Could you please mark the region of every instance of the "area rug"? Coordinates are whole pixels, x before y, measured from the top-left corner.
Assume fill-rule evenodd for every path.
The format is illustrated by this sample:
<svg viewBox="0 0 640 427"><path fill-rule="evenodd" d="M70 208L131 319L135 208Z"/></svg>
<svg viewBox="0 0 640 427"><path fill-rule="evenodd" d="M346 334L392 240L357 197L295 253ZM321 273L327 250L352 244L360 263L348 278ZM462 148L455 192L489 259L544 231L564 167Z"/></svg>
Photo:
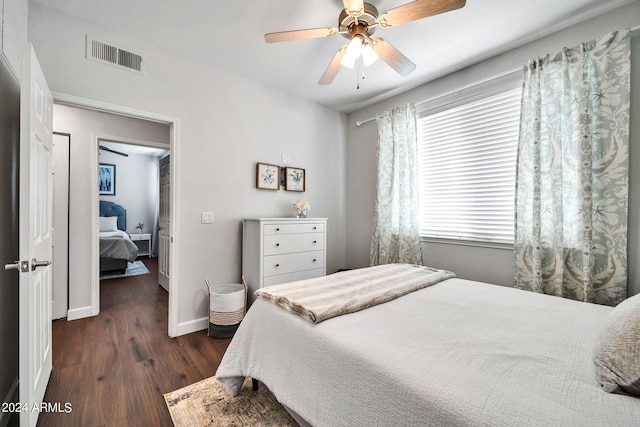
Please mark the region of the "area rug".
<svg viewBox="0 0 640 427"><path fill-rule="evenodd" d="M141 275L145 274L149 274L149 271L142 261L137 260L133 262L134 263L129 262L127 268L123 274L118 271L114 271L106 272L100 275L100 280L133 276Z"/></svg>
<svg viewBox="0 0 640 427"><path fill-rule="evenodd" d="M212 377L175 391L165 394L165 400L175 426L270 426L299 426L278 402L269 389L260 382L259 391L253 391L251 379L247 378L238 396L233 398L216 378Z"/></svg>

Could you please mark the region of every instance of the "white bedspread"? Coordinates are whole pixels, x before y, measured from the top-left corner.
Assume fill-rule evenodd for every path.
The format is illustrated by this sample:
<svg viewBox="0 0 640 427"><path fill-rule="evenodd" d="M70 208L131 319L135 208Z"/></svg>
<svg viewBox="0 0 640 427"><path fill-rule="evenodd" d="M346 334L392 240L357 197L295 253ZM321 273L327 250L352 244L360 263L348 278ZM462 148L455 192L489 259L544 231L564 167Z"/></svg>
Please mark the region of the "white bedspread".
<svg viewBox="0 0 640 427"><path fill-rule="evenodd" d="M127 260L129 262L133 262L137 259L138 248L126 232L119 230L115 231L105 232L99 232L99 240L100 258L107 258Z"/></svg>
<svg viewBox="0 0 640 427"><path fill-rule="evenodd" d="M236 392L241 377L250 376L264 382L280 401L315 426L467 426L472 425L519 426L640 426L640 399L603 392L597 383L592 362L592 349L595 338L611 308L459 279L451 279L363 311L313 324L260 298L252 305L225 354L216 375L230 391Z"/></svg>

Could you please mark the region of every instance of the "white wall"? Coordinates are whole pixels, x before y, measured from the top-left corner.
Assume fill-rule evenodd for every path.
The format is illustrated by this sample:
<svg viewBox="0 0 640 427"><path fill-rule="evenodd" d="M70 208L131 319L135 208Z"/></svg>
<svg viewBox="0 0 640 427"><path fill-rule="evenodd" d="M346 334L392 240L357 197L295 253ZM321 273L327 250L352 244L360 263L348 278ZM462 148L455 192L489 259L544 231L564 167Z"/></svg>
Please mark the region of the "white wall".
<svg viewBox="0 0 640 427"><path fill-rule="evenodd" d="M154 217L156 198L158 191L157 175L159 158L153 156L137 154L130 154L126 157L100 149L99 154L99 162L116 165L116 192L115 196L101 195L100 200L114 202L124 207L127 211L127 233L141 233L136 227L139 222L144 224L143 233L151 233L154 227ZM126 145L107 142L100 142L103 146L117 150L123 149ZM165 126L167 140L169 136L169 127Z"/></svg>
<svg viewBox="0 0 640 427"><path fill-rule="evenodd" d="M111 33L96 25L81 21L35 3L29 3L29 34L51 90L174 117L180 118L180 171L177 190L180 194L179 219L179 240L174 250L179 264L178 321L183 332L193 325L205 327L208 307L204 277L215 283L239 281L241 272L241 218L246 217L291 216L290 204L301 197L311 202L311 216L328 217L327 271L333 272L346 265L346 177L346 116L335 111L247 80L210 66L193 61L120 34ZM307 193L275 192L255 189L255 161L279 164L282 153L290 154L292 166L307 168ZM146 62L146 75L142 76L83 59L86 33L142 53ZM214 211L215 224L202 225L199 220L201 211ZM88 219L72 225L79 232L90 233ZM91 305L88 294L78 304ZM88 200L89 189L82 185L81 191ZM85 268L84 264L76 262L79 270Z"/></svg>
<svg viewBox="0 0 640 427"><path fill-rule="evenodd" d="M134 119L121 116L55 104L53 112L53 130L58 132L71 134L70 140L69 235L69 256L72 261L69 273L69 310L80 310L91 305L91 232L91 176L98 173L90 164L92 135L106 135L130 139L138 139L169 144L169 125ZM135 229L135 214L128 211L128 230ZM120 182L121 175L117 175L116 194L125 186L126 178ZM106 156L101 153L100 162ZM127 204L123 203L124 208L130 209Z"/></svg>
<svg viewBox="0 0 640 427"><path fill-rule="evenodd" d="M348 126L347 171L347 196L349 201L347 216L347 266L354 268L368 265L375 190L375 159L377 132L375 122L356 127L356 122L370 118L381 112L409 102L418 102L503 73L523 66L528 60L537 56L555 52L566 46L572 46L611 31L637 26L640 22L640 6L635 2L596 18L551 35L389 99L350 114ZM453 271L460 277L505 285L512 285L514 262L512 249L507 250L445 244L422 243L424 264ZM629 288L631 294L640 293L640 210L640 123L638 108L640 104L640 37L636 31L632 39L632 74L630 155L629 262Z"/></svg>

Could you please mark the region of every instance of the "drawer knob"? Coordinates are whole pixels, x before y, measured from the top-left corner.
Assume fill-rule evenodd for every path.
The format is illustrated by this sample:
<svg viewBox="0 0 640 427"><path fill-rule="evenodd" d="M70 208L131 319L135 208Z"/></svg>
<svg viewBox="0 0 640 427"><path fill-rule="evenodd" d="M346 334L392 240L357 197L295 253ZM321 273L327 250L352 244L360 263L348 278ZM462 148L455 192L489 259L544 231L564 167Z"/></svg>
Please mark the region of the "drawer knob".
<svg viewBox="0 0 640 427"><path fill-rule="evenodd" d="M275 246L278 247L281 245L278 243L277 242Z"/></svg>
<svg viewBox="0 0 640 427"><path fill-rule="evenodd" d="M317 259L313 259L313 262L317 262Z"/></svg>
<svg viewBox="0 0 640 427"><path fill-rule="evenodd" d="M317 226L315 226L314 225L313 230L317 230Z"/></svg>
<svg viewBox="0 0 640 427"><path fill-rule="evenodd" d="M315 240L314 239L313 244L317 244L317 240Z"/></svg>
<svg viewBox="0 0 640 427"><path fill-rule="evenodd" d="M281 264L276 264L275 266L277 269L280 265Z"/></svg>
<svg viewBox="0 0 640 427"><path fill-rule="evenodd" d="M278 231L276 232L280 231L280 228L276 228L275 231Z"/></svg>

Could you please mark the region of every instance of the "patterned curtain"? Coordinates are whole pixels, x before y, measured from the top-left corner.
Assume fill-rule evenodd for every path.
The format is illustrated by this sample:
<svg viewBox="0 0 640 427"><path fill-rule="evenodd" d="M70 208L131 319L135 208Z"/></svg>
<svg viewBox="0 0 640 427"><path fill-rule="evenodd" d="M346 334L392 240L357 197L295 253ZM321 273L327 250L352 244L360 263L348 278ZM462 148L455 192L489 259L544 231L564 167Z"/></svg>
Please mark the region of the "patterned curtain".
<svg viewBox="0 0 640 427"><path fill-rule="evenodd" d="M558 54L530 61L525 69L519 143L516 194L515 287L592 303L615 305L627 296L627 237L630 52L628 31L611 33Z"/></svg>
<svg viewBox="0 0 640 427"><path fill-rule="evenodd" d="M377 163L377 185L370 259L371 265L398 263L422 264L419 231L418 173L416 119L415 106L411 103L390 112L384 112L376 117L378 128Z"/></svg>

